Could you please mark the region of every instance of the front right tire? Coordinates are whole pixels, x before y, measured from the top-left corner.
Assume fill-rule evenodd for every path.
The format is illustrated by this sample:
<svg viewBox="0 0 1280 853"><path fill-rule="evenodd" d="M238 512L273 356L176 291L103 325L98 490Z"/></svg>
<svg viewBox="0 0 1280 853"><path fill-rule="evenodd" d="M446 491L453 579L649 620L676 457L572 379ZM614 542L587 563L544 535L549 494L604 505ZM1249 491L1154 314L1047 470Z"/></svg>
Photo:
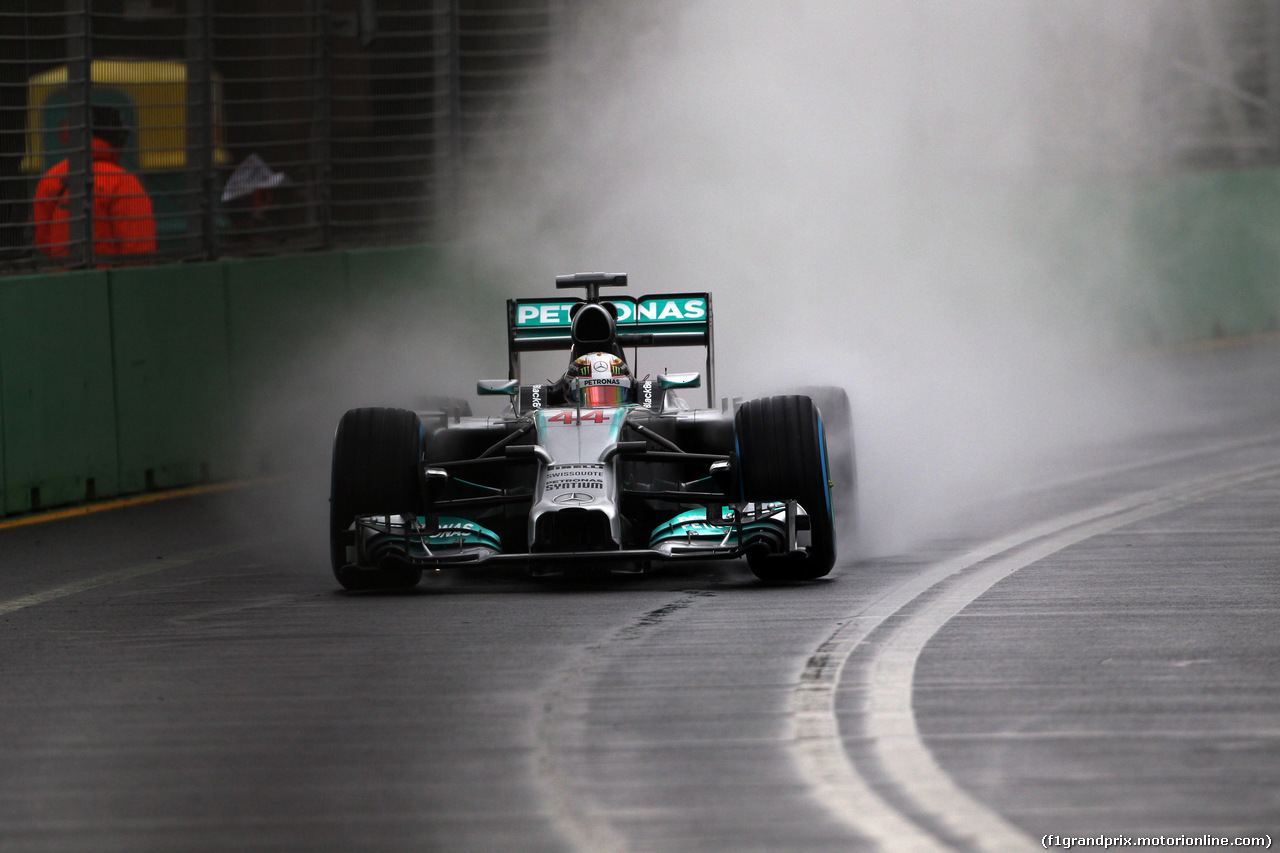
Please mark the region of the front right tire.
<svg viewBox="0 0 1280 853"><path fill-rule="evenodd" d="M357 566L350 559L354 544L353 524L357 516L416 514L419 501L418 464L422 454L422 425L413 411L390 408L361 408L348 411L339 422L333 447L330 505L330 547L332 568L337 581L347 590L392 589L411 589L421 580L421 569L409 565Z"/></svg>

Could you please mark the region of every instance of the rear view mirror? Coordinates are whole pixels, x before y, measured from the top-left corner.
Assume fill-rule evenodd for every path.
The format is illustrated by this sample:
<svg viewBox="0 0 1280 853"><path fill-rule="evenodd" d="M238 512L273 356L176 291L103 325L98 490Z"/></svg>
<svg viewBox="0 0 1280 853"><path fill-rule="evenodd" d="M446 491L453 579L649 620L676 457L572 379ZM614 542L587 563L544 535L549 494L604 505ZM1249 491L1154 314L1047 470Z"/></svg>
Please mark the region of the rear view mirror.
<svg viewBox="0 0 1280 853"><path fill-rule="evenodd" d="M689 373L663 374L656 377L659 387L665 390L677 388L698 388L701 384L701 374L697 372Z"/></svg>
<svg viewBox="0 0 1280 853"><path fill-rule="evenodd" d="M500 380L493 379L489 380L479 380L477 384L477 393L481 395L512 395L517 392L519 383L517 379Z"/></svg>

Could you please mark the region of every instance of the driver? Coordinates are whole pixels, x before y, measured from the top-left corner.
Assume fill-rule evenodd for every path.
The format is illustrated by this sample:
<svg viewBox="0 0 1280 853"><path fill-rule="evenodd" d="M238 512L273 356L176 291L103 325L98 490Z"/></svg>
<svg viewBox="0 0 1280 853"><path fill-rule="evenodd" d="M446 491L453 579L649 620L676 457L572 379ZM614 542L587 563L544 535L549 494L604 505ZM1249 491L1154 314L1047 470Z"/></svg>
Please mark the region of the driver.
<svg viewBox="0 0 1280 853"><path fill-rule="evenodd" d="M623 359L613 354L604 352L593 352L583 354L571 363L564 379L565 394L569 402L588 408L615 407L625 404L630 398L632 379L629 367Z"/></svg>

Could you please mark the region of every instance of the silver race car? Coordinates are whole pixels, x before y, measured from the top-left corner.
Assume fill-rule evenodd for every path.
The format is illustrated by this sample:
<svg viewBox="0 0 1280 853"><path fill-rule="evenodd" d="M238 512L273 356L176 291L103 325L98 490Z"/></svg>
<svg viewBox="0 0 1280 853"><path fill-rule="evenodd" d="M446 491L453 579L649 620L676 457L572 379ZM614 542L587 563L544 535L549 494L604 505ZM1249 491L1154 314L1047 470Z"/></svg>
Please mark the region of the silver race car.
<svg viewBox="0 0 1280 853"><path fill-rule="evenodd" d="M511 562L537 576L602 571L633 573L673 560L745 559L754 575L767 582L801 581L828 575L836 559L837 518L853 516L855 474L848 398L840 388L715 405L712 306L710 293L681 293L601 299L600 288L625 286L625 274L584 273L556 278L557 288L582 288L585 298L520 298L508 302L509 378L478 382L478 393L511 398L500 417L474 417L465 401L448 401L429 411L383 408L350 409L339 421L332 456L330 540L333 572L346 590L413 588L424 571ZM625 357L625 348L704 346L707 372L634 377ZM522 383L520 354L548 350L567 351L569 364L564 376L548 385ZM691 408L678 392L699 387L705 380L708 408Z"/></svg>

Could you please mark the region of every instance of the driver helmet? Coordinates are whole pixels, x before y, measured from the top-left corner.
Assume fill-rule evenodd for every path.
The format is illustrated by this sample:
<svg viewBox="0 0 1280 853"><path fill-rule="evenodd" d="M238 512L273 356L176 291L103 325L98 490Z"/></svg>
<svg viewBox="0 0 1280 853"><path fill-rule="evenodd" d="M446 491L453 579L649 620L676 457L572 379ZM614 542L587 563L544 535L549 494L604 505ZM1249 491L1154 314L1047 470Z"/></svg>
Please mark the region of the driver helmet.
<svg viewBox="0 0 1280 853"><path fill-rule="evenodd" d="M566 375L566 393L569 400L577 405L590 408L610 407L622 405L629 399L632 379L628 365L620 358L610 353L595 352L583 354L572 362Z"/></svg>

